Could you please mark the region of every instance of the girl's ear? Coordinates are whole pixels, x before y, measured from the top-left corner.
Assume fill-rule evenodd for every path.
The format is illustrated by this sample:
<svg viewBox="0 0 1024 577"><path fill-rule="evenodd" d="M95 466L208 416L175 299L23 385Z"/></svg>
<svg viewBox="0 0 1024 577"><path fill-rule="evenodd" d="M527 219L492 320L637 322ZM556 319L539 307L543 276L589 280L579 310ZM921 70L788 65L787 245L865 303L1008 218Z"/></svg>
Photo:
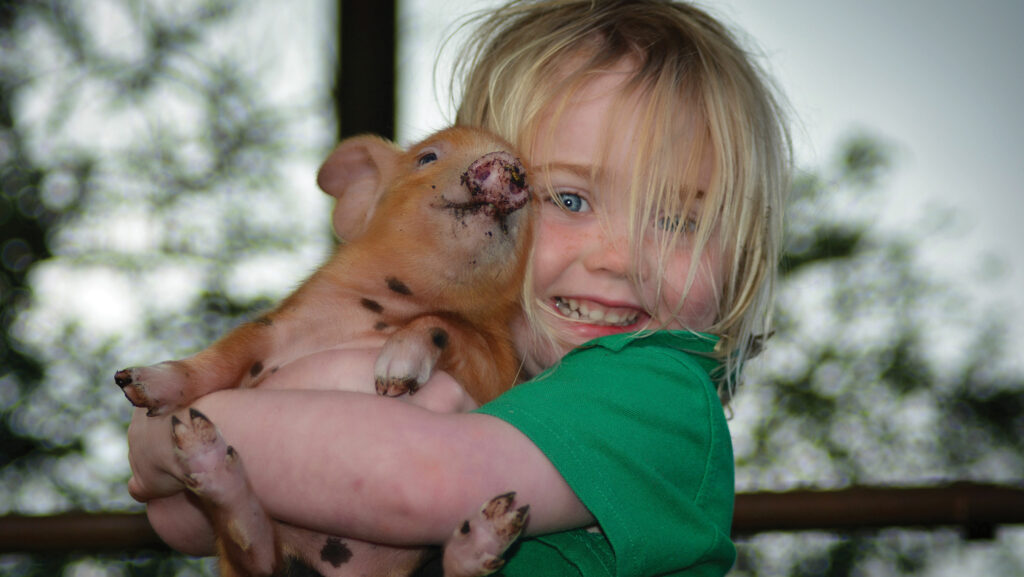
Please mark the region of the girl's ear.
<svg viewBox="0 0 1024 577"><path fill-rule="evenodd" d="M333 225L336 235L343 240L351 241L361 236L373 214L377 201L394 178L402 151L398 146L391 142L375 136L366 135L349 138L341 142L330 155L319 170L317 182L321 189L336 199L333 215Z"/></svg>

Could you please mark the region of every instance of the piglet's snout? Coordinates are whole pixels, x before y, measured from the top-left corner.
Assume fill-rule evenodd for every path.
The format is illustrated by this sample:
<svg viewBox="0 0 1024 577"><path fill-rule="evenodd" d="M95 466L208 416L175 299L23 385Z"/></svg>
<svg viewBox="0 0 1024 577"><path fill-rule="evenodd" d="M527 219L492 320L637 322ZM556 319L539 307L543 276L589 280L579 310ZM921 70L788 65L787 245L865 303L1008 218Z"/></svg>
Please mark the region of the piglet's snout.
<svg viewBox="0 0 1024 577"><path fill-rule="evenodd" d="M473 203L484 206L498 216L508 215L526 205L529 199L529 190L527 185L525 168L519 160L507 152L497 151L485 155L473 162L461 176L461 182L471 192Z"/></svg>

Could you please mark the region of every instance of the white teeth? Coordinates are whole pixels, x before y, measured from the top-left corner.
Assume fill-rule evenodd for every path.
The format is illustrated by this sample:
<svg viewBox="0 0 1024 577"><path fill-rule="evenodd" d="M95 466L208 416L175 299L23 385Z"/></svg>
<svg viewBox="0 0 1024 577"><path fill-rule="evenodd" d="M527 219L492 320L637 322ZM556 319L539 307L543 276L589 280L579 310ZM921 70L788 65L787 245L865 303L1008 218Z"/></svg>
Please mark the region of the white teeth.
<svg viewBox="0 0 1024 577"><path fill-rule="evenodd" d="M616 312L605 309L593 303L581 303L575 299L564 299L556 296L555 305L562 315L575 320L581 320L592 323L613 326L628 326L637 322L638 312Z"/></svg>

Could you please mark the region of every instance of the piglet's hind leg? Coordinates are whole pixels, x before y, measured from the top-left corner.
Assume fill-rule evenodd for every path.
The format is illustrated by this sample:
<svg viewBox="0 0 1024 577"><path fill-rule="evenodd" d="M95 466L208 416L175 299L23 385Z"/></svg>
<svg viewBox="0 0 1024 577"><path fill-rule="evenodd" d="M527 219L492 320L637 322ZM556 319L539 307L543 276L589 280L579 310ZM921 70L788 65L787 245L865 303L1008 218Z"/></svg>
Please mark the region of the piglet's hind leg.
<svg viewBox="0 0 1024 577"><path fill-rule="evenodd" d="M499 496L485 503L477 515L467 520L456 530L445 546L443 564L445 577L478 577L492 574L500 569L505 563L500 556L519 536L527 521L529 506L515 507L515 493L510 492Z"/></svg>
<svg viewBox="0 0 1024 577"><path fill-rule="evenodd" d="M218 546L221 558L221 574L225 576L271 576L279 562L274 525L259 503L249 483L239 455L233 448L227 445L211 421L196 409L189 409L187 420L172 417L172 434L176 456L185 471L185 481L189 489L200 497L211 517L218 535Z"/></svg>

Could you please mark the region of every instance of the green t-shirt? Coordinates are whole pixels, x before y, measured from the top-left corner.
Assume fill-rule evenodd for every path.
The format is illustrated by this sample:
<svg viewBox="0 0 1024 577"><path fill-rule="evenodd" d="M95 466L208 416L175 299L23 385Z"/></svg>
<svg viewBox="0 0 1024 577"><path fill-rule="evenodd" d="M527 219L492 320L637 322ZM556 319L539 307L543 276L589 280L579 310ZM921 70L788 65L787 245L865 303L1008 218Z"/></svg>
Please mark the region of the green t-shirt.
<svg viewBox="0 0 1024 577"><path fill-rule="evenodd" d="M601 532L576 530L525 539L508 551L502 575L540 577L548 575L690 576L720 576L728 572L736 557L730 535L734 496L734 467L731 441L722 406L709 373L721 366L708 356L718 340L714 336L678 331L658 331L642 338L620 334L591 341L568 353L557 366L477 410L505 420L526 434L549 458L598 522Z"/></svg>

